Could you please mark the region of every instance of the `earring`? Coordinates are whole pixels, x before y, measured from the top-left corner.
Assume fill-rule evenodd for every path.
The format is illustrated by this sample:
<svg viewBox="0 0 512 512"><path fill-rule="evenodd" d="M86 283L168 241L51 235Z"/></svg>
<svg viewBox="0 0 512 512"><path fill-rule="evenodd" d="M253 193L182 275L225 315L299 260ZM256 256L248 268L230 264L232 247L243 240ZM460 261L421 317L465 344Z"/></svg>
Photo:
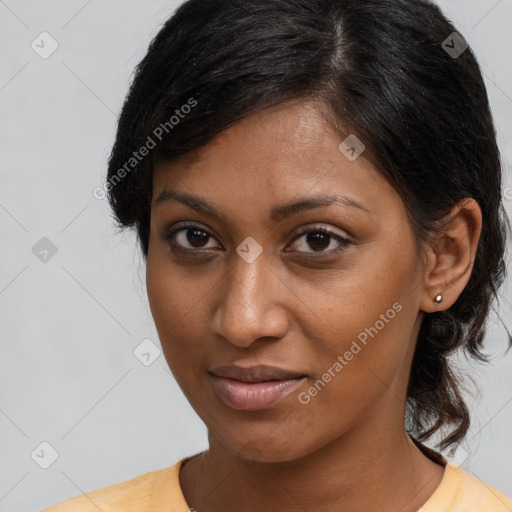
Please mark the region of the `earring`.
<svg viewBox="0 0 512 512"><path fill-rule="evenodd" d="M442 296L440 293L439 296L438 294L434 300L435 304L437 305L441 303L442 301Z"/></svg>

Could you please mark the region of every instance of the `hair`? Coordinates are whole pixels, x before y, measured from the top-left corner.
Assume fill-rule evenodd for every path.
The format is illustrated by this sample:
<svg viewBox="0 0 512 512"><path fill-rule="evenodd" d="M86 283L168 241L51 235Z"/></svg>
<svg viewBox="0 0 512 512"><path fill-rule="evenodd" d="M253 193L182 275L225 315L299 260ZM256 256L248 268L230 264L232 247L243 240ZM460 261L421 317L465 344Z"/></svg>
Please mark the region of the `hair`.
<svg viewBox="0 0 512 512"><path fill-rule="evenodd" d="M495 129L480 68L470 47L457 56L450 55L442 45L447 39L452 47L454 27L435 4L424 0L191 0L182 4L153 39L143 60L138 64L119 119L117 134L108 165L108 197L119 227L135 227L144 258L148 255L153 165L162 158L171 161L208 143L218 134L253 113L288 100L313 100L323 107L321 113L342 138L351 132L365 143L365 156L401 195L418 241L423 242L442 228L442 222L460 199L474 198L482 209L483 223L472 274L463 292L448 310L425 314L420 328L407 391L407 429L420 442L444 431L444 436L436 445L445 448L463 439L469 427L470 415L462 397L461 386L448 357L461 347L474 359L486 361L482 348L490 307L505 276L505 248L510 224L502 204L502 170Z"/></svg>

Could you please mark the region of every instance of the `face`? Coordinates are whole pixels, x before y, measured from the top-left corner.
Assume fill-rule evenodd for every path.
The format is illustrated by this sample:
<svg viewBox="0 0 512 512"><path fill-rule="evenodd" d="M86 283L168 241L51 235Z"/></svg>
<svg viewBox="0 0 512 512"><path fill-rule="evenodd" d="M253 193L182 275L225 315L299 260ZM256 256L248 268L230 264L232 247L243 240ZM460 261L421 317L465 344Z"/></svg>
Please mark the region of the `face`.
<svg viewBox="0 0 512 512"><path fill-rule="evenodd" d="M331 130L312 102L287 102L255 114L220 134L209 144L172 162L161 162L155 167L147 273L147 287L150 305L167 362L180 387L215 439L232 452L266 461L287 461L302 457L358 432L366 434L401 428L407 382L419 321L421 260L405 206L395 190L362 155L352 161L338 148L343 140Z"/></svg>

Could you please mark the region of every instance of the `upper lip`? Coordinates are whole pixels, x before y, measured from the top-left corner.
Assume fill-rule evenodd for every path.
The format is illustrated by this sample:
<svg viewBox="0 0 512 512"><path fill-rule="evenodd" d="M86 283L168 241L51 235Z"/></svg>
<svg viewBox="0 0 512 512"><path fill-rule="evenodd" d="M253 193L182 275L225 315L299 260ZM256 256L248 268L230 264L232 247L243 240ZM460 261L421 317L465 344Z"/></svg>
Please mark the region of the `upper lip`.
<svg viewBox="0 0 512 512"><path fill-rule="evenodd" d="M277 367L265 365L258 365L244 368L239 366L231 365L226 365L213 368L208 371L216 376L240 381L249 383L260 382L264 382L274 380L279 380L294 379L300 377L305 377L306 375L302 373L288 370Z"/></svg>

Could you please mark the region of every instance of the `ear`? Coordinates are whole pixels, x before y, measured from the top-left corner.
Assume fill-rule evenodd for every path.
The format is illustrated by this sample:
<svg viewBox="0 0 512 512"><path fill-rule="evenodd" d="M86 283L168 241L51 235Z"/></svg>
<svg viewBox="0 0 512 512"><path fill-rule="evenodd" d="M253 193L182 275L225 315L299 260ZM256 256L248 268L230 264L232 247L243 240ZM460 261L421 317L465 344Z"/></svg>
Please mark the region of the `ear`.
<svg viewBox="0 0 512 512"><path fill-rule="evenodd" d="M426 243L426 261L424 279L424 294L420 302L419 306L422 311L429 313L449 308L457 299L462 292L470 278L474 263L477 248L481 232L482 220L481 210L477 202L471 198L465 198L458 202L446 218L441 229L442 233L435 235L434 239ZM442 301L437 305L435 299L438 295L442 295Z"/></svg>

